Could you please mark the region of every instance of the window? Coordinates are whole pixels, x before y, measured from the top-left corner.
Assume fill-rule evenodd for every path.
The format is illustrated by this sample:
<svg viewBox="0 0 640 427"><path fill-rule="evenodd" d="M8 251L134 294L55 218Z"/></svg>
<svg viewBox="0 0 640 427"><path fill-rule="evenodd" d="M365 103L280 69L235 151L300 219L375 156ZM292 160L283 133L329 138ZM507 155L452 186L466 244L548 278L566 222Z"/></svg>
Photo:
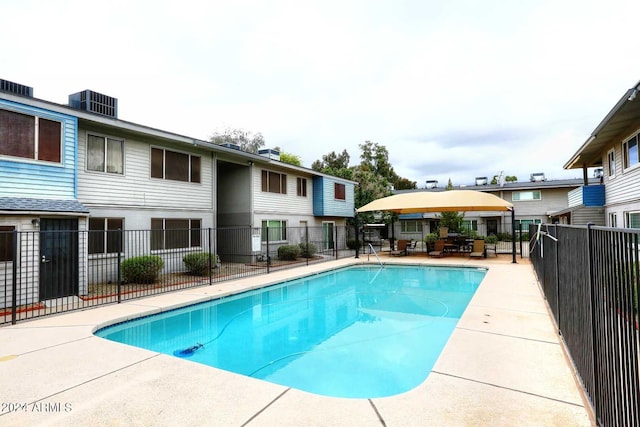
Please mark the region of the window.
<svg viewBox="0 0 640 427"><path fill-rule="evenodd" d="M460 224L462 229L468 231L478 231L478 221L476 220L462 220Z"/></svg>
<svg viewBox="0 0 640 427"><path fill-rule="evenodd" d="M298 177L297 180L297 196L306 197L307 197L307 179Z"/></svg>
<svg viewBox="0 0 640 427"><path fill-rule="evenodd" d="M87 135L87 170L101 172L119 174L123 174L124 158L124 141L100 136L92 135Z"/></svg>
<svg viewBox="0 0 640 427"><path fill-rule="evenodd" d="M14 233L15 227L11 226L0 226L0 262L13 262L13 251Z"/></svg>
<svg viewBox="0 0 640 427"><path fill-rule="evenodd" d="M541 200L541 191L521 191L519 192L513 192L512 195L512 201L522 201Z"/></svg>
<svg viewBox="0 0 640 427"><path fill-rule="evenodd" d="M38 117L4 110L0 110L0 155L5 155L36 160L60 163L61 159L62 123Z"/></svg>
<svg viewBox="0 0 640 427"><path fill-rule="evenodd" d="M616 151L612 150L608 152L607 156L608 172L608 176L610 177L614 177L615 175L615 152Z"/></svg>
<svg viewBox="0 0 640 427"><path fill-rule="evenodd" d="M287 220L262 220L262 242L267 241L267 236L269 242L281 241L285 241L287 238Z"/></svg>
<svg viewBox="0 0 640 427"><path fill-rule="evenodd" d="M262 170L262 181L261 183L263 192L267 192L283 194L287 194L287 175L265 170Z"/></svg>
<svg viewBox="0 0 640 427"><path fill-rule="evenodd" d="M334 183L334 195L335 199L342 200L346 200L346 188L345 184L338 183Z"/></svg>
<svg viewBox="0 0 640 427"><path fill-rule="evenodd" d="M626 227L631 228L640 228L640 212L630 212L626 213Z"/></svg>
<svg viewBox="0 0 640 427"><path fill-rule="evenodd" d="M201 157L178 152L156 148L151 148L151 177L156 178L179 181L197 183L201 182Z"/></svg>
<svg viewBox="0 0 640 427"><path fill-rule="evenodd" d="M523 219L521 220L516 220L516 232L528 233L529 229L529 224L541 224L541 220L539 219Z"/></svg>
<svg viewBox="0 0 640 427"><path fill-rule="evenodd" d="M117 230L124 230L123 224L124 220L120 218L89 218L88 249L88 254L109 254L123 252L123 243L121 240L121 233Z"/></svg>
<svg viewBox="0 0 640 427"><path fill-rule="evenodd" d="M617 214L615 213L609 213L609 227L617 227Z"/></svg>
<svg viewBox="0 0 640 427"><path fill-rule="evenodd" d="M636 135L623 143L623 155L624 169L629 168L639 163L638 140L638 135Z"/></svg>
<svg viewBox="0 0 640 427"><path fill-rule="evenodd" d="M196 247L201 247L201 219L171 219L151 218L151 250L174 249Z"/></svg>
<svg viewBox="0 0 640 427"><path fill-rule="evenodd" d="M416 220L401 220L400 222L401 228L401 232L404 233L422 233L422 221Z"/></svg>

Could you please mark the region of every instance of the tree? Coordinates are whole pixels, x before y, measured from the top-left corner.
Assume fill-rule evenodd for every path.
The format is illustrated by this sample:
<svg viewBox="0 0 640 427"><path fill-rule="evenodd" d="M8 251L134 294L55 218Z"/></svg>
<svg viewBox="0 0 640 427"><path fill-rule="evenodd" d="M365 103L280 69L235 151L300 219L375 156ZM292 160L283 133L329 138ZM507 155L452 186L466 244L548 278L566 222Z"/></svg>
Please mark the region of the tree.
<svg viewBox="0 0 640 427"><path fill-rule="evenodd" d="M253 134L241 129L232 129L228 128L222 133L214 132L210 137L210 142L220 145L228 143L234 144L239 146L241 150L251 153L257 153L260 148L265 146L264 136L260 133Z"/></svg>
<svg viewBox="0 0 640 427"><path fill-rule="evenodd" d="M449 232L456 233L460 233L462 230L462 223L464 219L464 212L462 213L454 211L446 211L440 213L440 218L439 227L447 227ZM454 189L453 183L449 177L449 179L446 188L446 192Z"/></svg>
<svg viewBox="0 0 640 427"><path fill-rule="evenodd" d="M300 156L289 153L287 153L280 149L280 147L275 147L274 149L280 153L280 161L286 163L297 166L302 166L302 164Z"/></svg>
<svg viewBox="0 0 640 427"><path fill-rule="evenodd" d="M395 191L396 190L397 190L417 189L417 183L416 181L412 181L406 178L399 178L394 184Z"/></svg>
<svg viewBox="0 0 640 427"><path fill-rule="evenodd" d="M349 161L350 157L346 149L339 155L332 151L331 153L322 156L322 160L317 160L313 162L311 168L316 171L329 175L335 176L349 180L353 179L353 168L349 168Z"/></svg>
<svg viewBox="0 0 640 427"><path fill-rule="evenodd" d="M349 164L350 156L345 148L342 153L338 155L333 151L330 153L322 156L322 160L318 160L314 161L311 167L314 170L321 172L326 169L330 169L335 170L345 169L349 168Z"/></svg>
<svg viewBox="0 0 640 427"><path fill-rule="evenodd" d="M386 180L390 184L395 183L399 178L389 161L389 153L385 146L369 141L365 141L365 143L359 145L361 152L360 160L361 159L360 167L367 169Z"/></svg>

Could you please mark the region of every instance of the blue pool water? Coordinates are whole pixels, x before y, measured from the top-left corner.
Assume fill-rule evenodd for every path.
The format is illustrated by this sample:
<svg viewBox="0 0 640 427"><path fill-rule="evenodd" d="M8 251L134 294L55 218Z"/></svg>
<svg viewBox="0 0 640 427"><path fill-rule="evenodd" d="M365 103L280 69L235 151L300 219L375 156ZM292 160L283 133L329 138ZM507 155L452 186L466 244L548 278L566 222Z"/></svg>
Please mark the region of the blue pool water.
<svg viewBox="0 0 640 427"><path fill-rule="evenodd" d="M126 322L99 330L96 335L108 339L179 357L225 370L318 394L338 397L365 398L389 396L410 390L425 380L486 272L484 269L404 266L356 266L311 276L274 286Z"/></svg>

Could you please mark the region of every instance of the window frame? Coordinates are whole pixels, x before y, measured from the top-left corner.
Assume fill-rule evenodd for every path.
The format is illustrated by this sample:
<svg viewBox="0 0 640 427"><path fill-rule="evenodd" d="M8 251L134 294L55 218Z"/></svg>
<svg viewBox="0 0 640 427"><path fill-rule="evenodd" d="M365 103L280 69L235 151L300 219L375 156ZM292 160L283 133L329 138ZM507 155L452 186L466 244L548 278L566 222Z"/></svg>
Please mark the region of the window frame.
<svg viewBox="0 0 640 427"><path fill-rule="evenodd" d="M265 242L267 241L265 237L268 235L269 239L269 243L278 243L287 242L287 220L277 219L266 219L261 221L261 242ZM278 226L274 226L270 223L278 223Z"/></svg>
<svg viewBox="0 0 640 427"><path fill-rule="evenodd" d="M124 253L124 238L120 243L120 248L115 247L118 240L118 230L124 230L124 218L104 217L89 217L88 223L87 252L89 256L109 256ZM97 224L98 220L102 222L102 229L97 229L92 228L92 222ZM102 246L101 251L94 251L94 247Z"/></svg>
<svg viewBox="0 0 640 427"><path fill-rule="evenodd" d="M465 229L468 231L478 231L478 220L476 219L463 219L460 223L460 228L464 230Z"/></svg>
<svg viewBox="0 0 640 427"><path fill-rule="evenodd" d="M609 179L615 178L616 174L615 153L615 149L612 149L607 152L607 169L608 167L607 175Z"/></svg>
<svg viewBox="0 0 640 427"><path fill-rule="evenodd" d="M334 199L337 200L342 201L346 201L346 185L342 183L339 183L335 182L334 185Z"/></svg>
<svg viewBox="0 0 640 427"><path fill-rule="evenodd" d="M400 220L400 233L422 233L423 229L423 221L414 219L408 219L404 220ZM409 223L413 225L413 227L409 227Z"/></svg>
<svg viewBox="0 0 640 427"><path fill-rule="evenodd" d="M516 219L515 221L518 226L517 228L516 226L516 233L528 233L528 227L530 224L539 225L537 224L542 224L542 220L540 219L530 219L527 218L523 219ZM523 221L526 226L526 228L522 229Z"/></svg>
<svg viewBox="0 0 640 427"><path fill-rule="evenodd" d="M640 211L629 211L624 213L625 219L625 228L635 229L639 229L640 227ZM632 222L636 222L631 219L632 216L636 217L637 215L638 219L638 226L636 227L632 227Z"/></svg>
<svg viewBox="0 0 640 427"><path fill-rule="evenodd" d="M511 194L512 201L525 202L537 201L541 201L542 197L541 190L528 190L526 191L513 191ZM532 198L527 198L523 199L520 197L524 194L529 194L527 193L532 193ZM537 193L538 197L536 199L536 195ZM514 196L518 195L518 197L517 198Z"/></svg>
<svg viewBox="0 0 640 427"><path fill-rule="evenodd" d="M276 194L287 194L287 174L281 173L266 169L261 169L261 191Z"/></svg>
<svg viewBox="0 0 640 427"><path fill-rule="evenodd" d="M9 225L0 225L0 263L6 262L7 263L11 263L15 261L13 255L13 250L16 227Z"/></svg>
<svg viewBox="0 0 640 427"><path fill-rule="evenodd" d="M175 182L184 182L192 184L202 184L202 157L183 151L167 149L163 147L151 146L150 151L149 164L150 178L154 179L158 179ZM185 179L175 179L173 174L171 178L167 177L167 151L174 160L180 156L186 156L187 160L186 170L182 169ZM154 153L157 160L157 154L162 154L160 168L159 172L156 164L154 168ZM170 168L172 174L177 173L175 168Z"/></svg>
<svg viewBox="0 0 640 427"><path fill-rule="evenodd" d="M202 225L202 218L151 218L150 247L152 252L184 250L197 249L202 247L202 239L201 235ZM188 223L188 228L167 228L167 222L171 223L175 223L180 221L184 221ZM161 222L161 228L156 227L159 221ZM180 246L180 243L186 242L186 246ZM166 245L169 240L172 245Z"/></svg>
<svg viewBox="0 0 640 427"><path fill-rule="evenodd" d="M120 175L124 176L125 172L125 140L118 138L87 132L86 137L86 154L85 171L92 173L101 173L113 175ZM102 170L94 169L90 168L89 162L90 160L90 138L102 139L103 159ZM120 160L121 162L120 167L121 171L109 171L109 150L110 142L119 143L121 148L120 151Z"/></svg>
<svg viewBox="0 0 640 427"><path fill-rule="evenodd" d="M297 177L296 184L297 196L302 197L307 197L307 179L302 177Z"/></svg>
<svg viewBox="0 0 640 427"><path fill-rule="evenodd" d="M640 142L638 139L638 134L631 137L626 139L622 144L622 152L623 160L622 167L624 171L636 168L640 165ZM632 141L635 148L635 162L631 165L630 144Z"/></svg>
<svg viewBox="0 0 640 427"><path fill-rule="evenodd" d="M64 121L42 115L23 112L5 108L0 108L0 116L7 114L12 114L23 116L25 122L23 127L25 132L21 133L17 132L15 125L6 124L6 130L3 126L3 121L0 119L0 150L2 150L2 140L17 139L17 143L13 142L13 146L9 146L9 142L6 143L7 152L0 152L0 159L4 157L26 161L57 165L63 165L64 153ZM57 150L51 150L45 147L44 140L49 138L54 134L57 145ZM47 123L51 123L56 125L58 129L57 134L47 130ZM25 153L10 152L10 148L15 149L20 146L27 149ZM56 158L40 158L52 155Z"/></svg>

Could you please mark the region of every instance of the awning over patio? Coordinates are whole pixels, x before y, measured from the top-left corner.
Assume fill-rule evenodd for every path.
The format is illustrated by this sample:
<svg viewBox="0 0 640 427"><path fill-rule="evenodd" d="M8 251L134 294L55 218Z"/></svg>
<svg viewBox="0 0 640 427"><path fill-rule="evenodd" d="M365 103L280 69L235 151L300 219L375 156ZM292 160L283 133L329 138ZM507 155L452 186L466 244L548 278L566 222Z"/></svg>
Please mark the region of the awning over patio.
<svg viewBox="0 0 640 427"><path fill-rule="evenodd" d="M399 214L429 212L462 211L508 211L513 209L513 205L500 197L488 193L470 190L449 190L451 191L436 192L422 191L398 194L375 200L357 209L357 212L384 211L394 212Z"/></svg>
<svg viewBox="0 0 640 427"><path fill-rule="evenodd" d="M492 194L471 190L450 190L439 192L420 191L398 194L375 200L357 209L357 213L376 211L386 211L401 214L432 212L485 211L511 211L512 225L512 235L515 236L515 214L512 203ZM513 263L516 263L516 254L515 239L512 239L512 255Z"/></svg>

